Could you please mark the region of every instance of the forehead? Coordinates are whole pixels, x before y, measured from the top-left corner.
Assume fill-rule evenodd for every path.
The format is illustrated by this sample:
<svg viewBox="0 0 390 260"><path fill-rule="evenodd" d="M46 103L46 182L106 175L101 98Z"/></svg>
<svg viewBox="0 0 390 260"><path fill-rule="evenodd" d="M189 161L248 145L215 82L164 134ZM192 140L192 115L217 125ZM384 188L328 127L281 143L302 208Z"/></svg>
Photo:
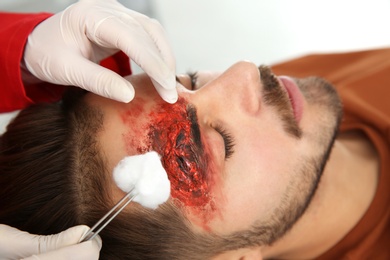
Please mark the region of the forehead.
<svg viewBox="0 0 390 260"><path fill-rule="evenodd" d="M149 119L145 116L155 108L156 104L163 102L155 89L149 77L144 73L125 77L132 85L135 90L135 99L128 103L122 103L90 93L86 97L87 103L97 107L104 113L104 130L101 135L101 142L109 151L106 153L114 155L115 159L113 160L114 164L109 166L114 166L125 154L126 149L121 138L123 132L126 131L131 120L133 135L140 135L144 129L140 127ZM201 88L210 81L218 77L222 73L218 72L203 71L197 73L197 84L196 88ZM177 85L179 96L186 96L190 92L185 88L190 88L191 82L187 74L178 76L181 84Z"/></svg>

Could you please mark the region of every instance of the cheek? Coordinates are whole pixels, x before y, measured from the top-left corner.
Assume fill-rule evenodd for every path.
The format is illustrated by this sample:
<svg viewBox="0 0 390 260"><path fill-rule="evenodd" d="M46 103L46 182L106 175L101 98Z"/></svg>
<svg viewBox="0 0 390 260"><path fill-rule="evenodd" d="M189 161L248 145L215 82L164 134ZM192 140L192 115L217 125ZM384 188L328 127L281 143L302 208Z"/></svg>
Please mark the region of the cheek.
<svg viewBox="0 0 390 260"><path fill-rule="evenodd" d="M285 187L291 177L291 174L294 170L295 163L299 152L295 150L294 142L282 135L273 135L273 132L264 132L255 138L250 138L243 144L242 151L247 156L242 156L240 159L242 167L248 169L246 173L257 181L259 189L262 189L265 196L276 196L279 187ZM274 194L271 193L275 190Z"/></svg>
<svg viewBox="0 0 390 260"><path fill-rule="evenodd" d="M239 133L237 148L241 153L236 154L240 157L241 165L244 167L251 167L252 165L256 165L255 169L258 169L268 174L270 181L273 177L282 178L287 175L291 171L297 160L300 156L300 145L298 141L286 134L282 128L273 127L276 123L270 122L261 126L251 126L245 127L245 131L237 129L237 133Z"/></svg>
<svg viewBox="0 0 390 260"><path fill-rule="evenodd" d="M255 138L248 130L245 138L238 138L235 147L236 152L226 163L226 178L222 191L225 195L226 202L222 213L229 229L224 231L232 232L243 227L248 227L257 220L264 220L269 218L279 204L291 180L294 176L294 171L296 159L288 151L292 147L292 143L285 138L274 136L270 132L259 135L257 130Z"/></svg>

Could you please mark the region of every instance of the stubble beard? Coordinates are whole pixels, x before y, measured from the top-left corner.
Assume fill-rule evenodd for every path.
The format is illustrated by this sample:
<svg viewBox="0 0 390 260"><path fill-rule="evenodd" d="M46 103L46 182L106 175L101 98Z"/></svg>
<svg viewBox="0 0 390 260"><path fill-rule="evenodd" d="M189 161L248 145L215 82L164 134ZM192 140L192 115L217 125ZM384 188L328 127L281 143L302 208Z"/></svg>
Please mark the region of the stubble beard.
<svg viewBox="0 0 390 260"><path fill-rule="evenodd" d="M311 157L302 158L302 163L300 168L291 173L298 177L291 181L287 187L279 205L274 210L269 219L255 224L253 228L244 232L238 232L247 238L251 236L256 237L259 245L270 245L285 235L293 226L304 213L308 207L316 191L335 139L341 119L342 113L342 108L339 96L331 84L321 78L313 77L302 79L295 79L295 81L302 92L308 104L316 106L320 111L323 110L329 120L319 120L318 133L307 133L301 129L296 121L288 98L276 78L268 67L260 66L259 68L261 75L264 89L265 103L275 108L282 122L286 132L298 139L309 138L315 143L316 147L320 147L322 152L315 156ZM317 115L321 117L325 115Z"/></svg>

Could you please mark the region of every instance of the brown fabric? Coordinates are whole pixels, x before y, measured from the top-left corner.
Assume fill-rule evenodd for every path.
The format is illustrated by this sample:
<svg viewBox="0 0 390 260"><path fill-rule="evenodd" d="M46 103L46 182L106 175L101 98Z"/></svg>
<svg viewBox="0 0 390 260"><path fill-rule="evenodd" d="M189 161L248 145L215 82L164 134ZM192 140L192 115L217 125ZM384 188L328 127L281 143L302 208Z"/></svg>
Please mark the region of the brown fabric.
<svg viewBox="0 0 390 260"><path fill-rule="evenodd" d="M348 53L311 55L272 66L275 75L287 75L297 77L304 77L314 75L323 77L335 85L344 103L344 117L340 131L356 130L360 129L369 137L375 146L380 156L381 164L379 183L375 197L370 207L357 225L337 244L317 259L390 259L390 49L378 49Z"/></svg>

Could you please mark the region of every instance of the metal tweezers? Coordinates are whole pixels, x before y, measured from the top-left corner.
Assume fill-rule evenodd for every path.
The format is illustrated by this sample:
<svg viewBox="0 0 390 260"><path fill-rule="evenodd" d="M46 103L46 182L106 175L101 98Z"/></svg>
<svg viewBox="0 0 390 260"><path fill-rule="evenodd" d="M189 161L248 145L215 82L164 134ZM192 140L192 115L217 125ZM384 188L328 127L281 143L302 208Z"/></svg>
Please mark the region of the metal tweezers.
<svg viewBox="0 0 390 260"><path fill-rule="evenodd" d="M83 237L80 241L80 243L94 239L116 216L133 200L136 195L131 195L132 189L116 204L114 205L112 209L97 222ZM120 207L116 212L115 210L119 207Z"/></svg>

